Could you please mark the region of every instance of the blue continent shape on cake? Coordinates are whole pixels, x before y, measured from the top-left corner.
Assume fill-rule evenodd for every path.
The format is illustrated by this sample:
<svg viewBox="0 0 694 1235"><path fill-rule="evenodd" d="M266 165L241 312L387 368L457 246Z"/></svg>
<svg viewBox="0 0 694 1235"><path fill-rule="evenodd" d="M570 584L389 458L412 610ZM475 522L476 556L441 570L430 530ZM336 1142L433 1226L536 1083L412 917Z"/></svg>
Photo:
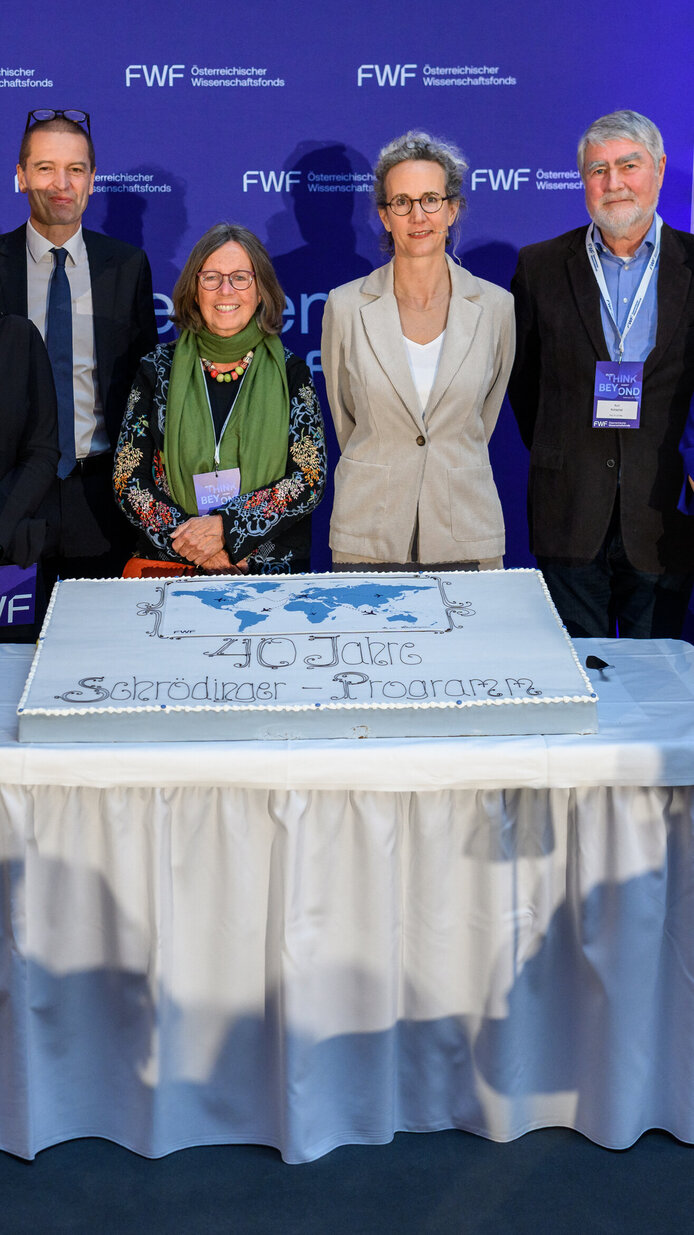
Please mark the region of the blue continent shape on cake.
<svg viewBox="0 0 694 1235"><path fill-rule="evenodd" d="M431 596L430 583L394 583L389 586L382 583L356 582L350 584L308 585L297 592L288 592L286 583L279 581L256 581L237 585L229 583L221 587L171 589L171 599L196 600L218 612L229 610L238 623L240 633L267 622L278 609L299 613L313 626L343 622L358 610L359 614L382 617L384 623L402 623L416 625L420 618L408 608L413 600L424 595Z"/></svg>

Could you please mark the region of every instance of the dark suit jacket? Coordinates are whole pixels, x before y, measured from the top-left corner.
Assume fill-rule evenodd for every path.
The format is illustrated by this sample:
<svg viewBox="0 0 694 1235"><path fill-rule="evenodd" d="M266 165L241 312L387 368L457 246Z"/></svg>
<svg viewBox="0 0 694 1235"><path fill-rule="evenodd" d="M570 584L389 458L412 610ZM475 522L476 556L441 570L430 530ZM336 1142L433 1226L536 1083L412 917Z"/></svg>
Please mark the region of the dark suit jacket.
<svg viewBox="0 0 694 1235"><path fill-rule="evenodd" d="M90 270L98 380L107 429L113 448L116 444L128 394L141 356L152 350L158 340L153 307L151 273L147 258L142 249L83 228ZM0 236L0 311L27 316L26 228L24 224L12 232Z"/></svg>
<svg viewBox="0 0 694 1235"><path fill-rule="evenodd" d="M115 449L128 395L141 357L157 345L157 333L153 305L150 267L144 251L126 243L83 228L89 264L93 310L97 375L106 426L111 445ZM61 551L70 556L99 554L106 551L117 535L119 520L106 471L98 487L94 482L83 485L78 476L60 484L61 521ZM24 224L11 232L0 236L0 311L27 316L26 228ZM128 536L127 525L122 521L123 535Z"/></svg>
<svg viewBox="0 0 694 1235"><path fill-rule="evenodd" d="M50 362L38 330L24 317L2 315L0 319L0 517L0 564L13 564L23 567L35 563L46 545L46 520L40 508L54 481L58 458L55 394Z"/></svg>
<svg viewBox="0 0 694 1235"><path fill-rule="evenodd" d="M622 537L628 559L635 568L652 573L694 570L694 526L676 509L684 472L678 449L694 388L694 236L663 226L658 277L658 320L656 344L646 361L640 429L592 430L595 361L609 359L601 323L599 292L585 252L585 225L552 240L522 248L512 285L516 306L517 336L516 358L508 394L524 441L531 453L528 496L531 548L536 555L575 565L593 561L605 538L619 487Z"/></svg>

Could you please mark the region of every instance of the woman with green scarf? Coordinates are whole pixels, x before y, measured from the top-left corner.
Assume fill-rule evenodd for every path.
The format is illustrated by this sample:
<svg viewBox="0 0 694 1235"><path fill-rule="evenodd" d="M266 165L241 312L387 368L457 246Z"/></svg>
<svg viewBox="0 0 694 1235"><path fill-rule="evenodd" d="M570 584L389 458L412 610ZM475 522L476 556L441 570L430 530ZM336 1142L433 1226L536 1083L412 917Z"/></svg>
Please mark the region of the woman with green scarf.
<svg viewBox="0 0 694 1235"><path fill-rule="evenodd" d="M307 364L284 348L279 339L285 299L266 250L255 235L241 226L220 223L211 228L194 246L175 287L173 320L182 333L175 343L160 345L142 360L128 402L115 458L114 489L123 511L140 532L137 556L182 563L208 573L275 573L310 569L310 515L321 499L325 483L326 459L322 417Z"/></svg>

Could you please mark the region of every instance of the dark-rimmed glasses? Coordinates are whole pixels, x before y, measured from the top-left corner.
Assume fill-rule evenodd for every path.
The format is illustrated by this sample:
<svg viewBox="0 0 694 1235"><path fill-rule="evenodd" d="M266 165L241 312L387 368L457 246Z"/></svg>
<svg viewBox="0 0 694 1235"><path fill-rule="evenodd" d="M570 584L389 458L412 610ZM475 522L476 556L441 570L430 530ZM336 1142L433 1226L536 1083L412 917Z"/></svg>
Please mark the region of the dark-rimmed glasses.
<svg viewBox="0 0 694 1235"><path fill-rule="evenodd" d="M399 194L385 204L395 215L402 216L409 214L414 204L418 202L425 213L430 214L438 212L445 201L450 200L450 195L443 196L435 192L429 192L418 198L412 198L405 194Z"/></svg>
<svg viewBox="0 0 694 1235"><path fill-rule="evenodd" d="M197 272L197 278L201 287L205 290L216 291L221 287L226 279L234 290L247 290L255 278L254 271L238 270L227 274L217 271L205 270Z"/></svg>
<svg viewBox="0 0 694 1235"><path fill-rule="evenodd" d="M90 114L80 109L71 109L63 110L46 108L29 111L25 128L25 134L33 124L63 118L86 128L86 132L91 136L90 121Z"/></svg>

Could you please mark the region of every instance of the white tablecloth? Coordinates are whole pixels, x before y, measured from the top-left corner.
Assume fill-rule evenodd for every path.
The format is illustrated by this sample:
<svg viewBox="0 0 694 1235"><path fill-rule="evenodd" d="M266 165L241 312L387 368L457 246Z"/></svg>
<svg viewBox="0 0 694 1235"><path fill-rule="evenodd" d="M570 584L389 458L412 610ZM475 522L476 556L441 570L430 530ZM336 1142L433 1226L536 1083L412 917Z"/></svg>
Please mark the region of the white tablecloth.
<svg viewBox="0 0 694 1235"><path fill-rule="evenodd" d="M580 655L592 650L612 667L592 676L600 697L600 734L578 737L148 746L19 747L13 710L28 668L25 649L0 647L0 1147L23 1157L71 1136L101 1135L152 1157L192 1144L254 1142L278 1146L287 1162L309 1160L344 1142L387 1142L395 1131L459 1127L504 1141L538 1126L567 1125L608 1146L624 1147L653 1125L694 1142L694 649L683 643L577 643Z"/></svg>

